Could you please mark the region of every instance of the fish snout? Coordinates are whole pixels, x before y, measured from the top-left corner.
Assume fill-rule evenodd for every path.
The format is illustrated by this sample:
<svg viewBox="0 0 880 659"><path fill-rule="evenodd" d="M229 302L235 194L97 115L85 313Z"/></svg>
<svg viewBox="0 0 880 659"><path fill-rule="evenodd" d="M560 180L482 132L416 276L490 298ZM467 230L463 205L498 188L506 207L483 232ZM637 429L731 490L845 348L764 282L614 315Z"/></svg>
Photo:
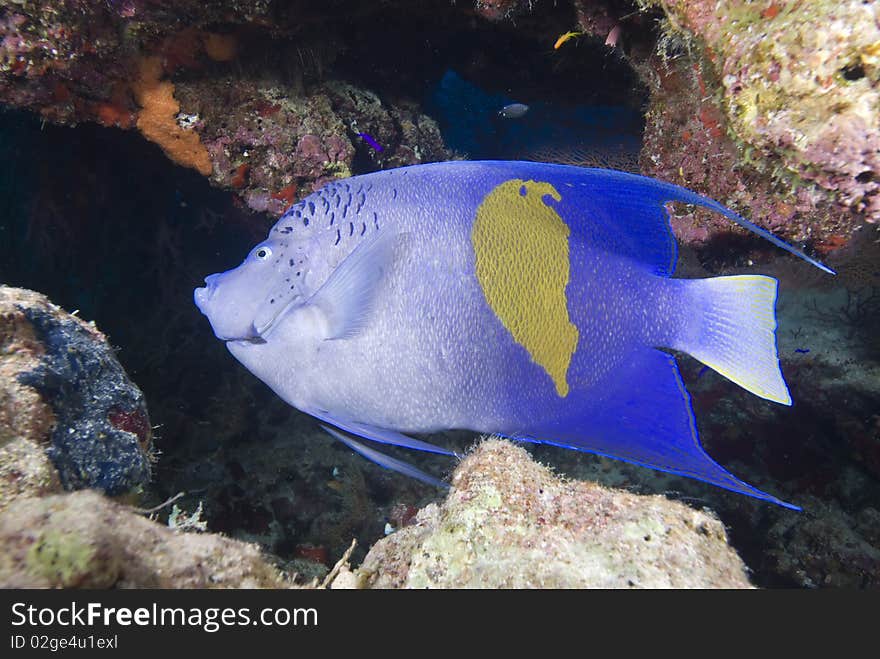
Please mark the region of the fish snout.
<svg viewBox="0 0 880 659"><path fill-rule="evenodd" d="M199 309L202 313L206 312L204 306L210 298L211 293L208 288L196 288L194 291L194 303Z"/></svg>
<svg viewBox="0 0 880 659"><path fill-rule="evenodd" d="M205 305L207 305L213 297L217 287L217 281L221 274L212 274L205 278L205 287L196 288L194 291L194 301L197 307L204 313L206 313Z"/></svg>

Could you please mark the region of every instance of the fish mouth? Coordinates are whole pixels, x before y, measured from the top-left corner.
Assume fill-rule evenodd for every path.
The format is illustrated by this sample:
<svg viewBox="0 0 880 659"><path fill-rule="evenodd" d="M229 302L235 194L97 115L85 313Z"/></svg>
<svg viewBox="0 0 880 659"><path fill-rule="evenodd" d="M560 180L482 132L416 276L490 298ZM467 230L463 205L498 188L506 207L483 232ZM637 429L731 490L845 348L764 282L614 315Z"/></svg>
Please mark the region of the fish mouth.
<svg viewBox="0 0 880 659"><path fill-rule="evenodd" d="M242 336L222 337L217 337L227 343L259 345L267 343L266 339L260 334L252 324L250 330L247 334Z"/></svg>
<svg viewBox="0 0 880 659"><path fill-rule="evenodd" d="M206 316L205 308L211 297L213 292L208 286L204 287L199 287L194 290L193 295L194 302L198 309Z"/></svg>
<svg viewBox="0 0 880 659"><path fill-rule="evenodd" d="M261 345L267 343L265 339L260 336L253 337L224 338L222 340L226 343L246 344L257 345Z"/></svg>

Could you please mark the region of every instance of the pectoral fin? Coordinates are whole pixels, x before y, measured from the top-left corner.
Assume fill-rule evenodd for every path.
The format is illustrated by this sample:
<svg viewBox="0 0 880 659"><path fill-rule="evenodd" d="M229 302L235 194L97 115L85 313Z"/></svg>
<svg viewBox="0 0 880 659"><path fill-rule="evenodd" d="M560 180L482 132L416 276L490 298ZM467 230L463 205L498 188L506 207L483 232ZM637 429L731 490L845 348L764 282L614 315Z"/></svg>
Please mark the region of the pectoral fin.
<svg viewBox="0 0 880 659"><path fill-rule="evenodd" d="M305 304L318 311L326 327L326 340L353 338L368 325L383 280L393 265L396 247L402 243L402 234L390 232L379 232L361 244L347 257L343 260L317 292Z"/></svg>

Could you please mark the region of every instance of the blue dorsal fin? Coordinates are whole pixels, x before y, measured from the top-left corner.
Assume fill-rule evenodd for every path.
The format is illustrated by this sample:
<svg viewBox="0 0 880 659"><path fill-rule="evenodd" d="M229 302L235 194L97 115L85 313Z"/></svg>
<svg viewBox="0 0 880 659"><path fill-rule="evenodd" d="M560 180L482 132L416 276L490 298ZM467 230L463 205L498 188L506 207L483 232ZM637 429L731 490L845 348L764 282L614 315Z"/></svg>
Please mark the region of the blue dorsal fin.
<svg viewBox="0 0 880 659"><path fill-rule="evenodd" d="M322 424L321 428L353 450L381 467L392 470L431 485L446 489L450 487L447 483L434 477L406 462L387 455L365 445L342 433Z"/></svg>
<svg viewBox="0 0 880 659"><path fill-rule="evenodd" d="M659 350L645 348L634 353L624 366L612 373L582 401L572 401L572 409L576 410L570 417L535 423L528 427L510 429L505 435L515 439L589 452L704 481L714 485L796 510L801 510L738 479L711 458L700 445L689 396L681 380L674 357ZM646 390L646 383L650 383L650 391Z"/></svg>
<svg viewBox="0 0 880 659"><path fill-rule="evenodd" d="M676 202L698 205L714 211L762 238L829 273L834 271L762 228L747 220L718 202L682 187L647 177L615 170L519 161L486 161L469 163L488 167L486 175L495 180L499 176L549 182L562 196L561 201L545 200L556 210L579 240L588 247L616 254L646 265L655 275L670 276L674 271L677 258L677 244L671 228L665 203Z"/></svg>

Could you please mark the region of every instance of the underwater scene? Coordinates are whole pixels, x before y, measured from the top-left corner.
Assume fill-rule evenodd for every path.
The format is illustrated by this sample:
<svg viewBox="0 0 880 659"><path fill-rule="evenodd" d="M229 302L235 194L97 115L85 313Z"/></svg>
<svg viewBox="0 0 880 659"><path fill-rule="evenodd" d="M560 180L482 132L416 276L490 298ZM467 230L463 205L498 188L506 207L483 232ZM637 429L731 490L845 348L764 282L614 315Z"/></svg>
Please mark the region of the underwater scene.
<svg viewBox="0 0 880 659"><path fill-rule="evenodd" d="M0 0L0 587L14 588L879 588L880 563L880 10L874 1L760 0Z"/></svg>

